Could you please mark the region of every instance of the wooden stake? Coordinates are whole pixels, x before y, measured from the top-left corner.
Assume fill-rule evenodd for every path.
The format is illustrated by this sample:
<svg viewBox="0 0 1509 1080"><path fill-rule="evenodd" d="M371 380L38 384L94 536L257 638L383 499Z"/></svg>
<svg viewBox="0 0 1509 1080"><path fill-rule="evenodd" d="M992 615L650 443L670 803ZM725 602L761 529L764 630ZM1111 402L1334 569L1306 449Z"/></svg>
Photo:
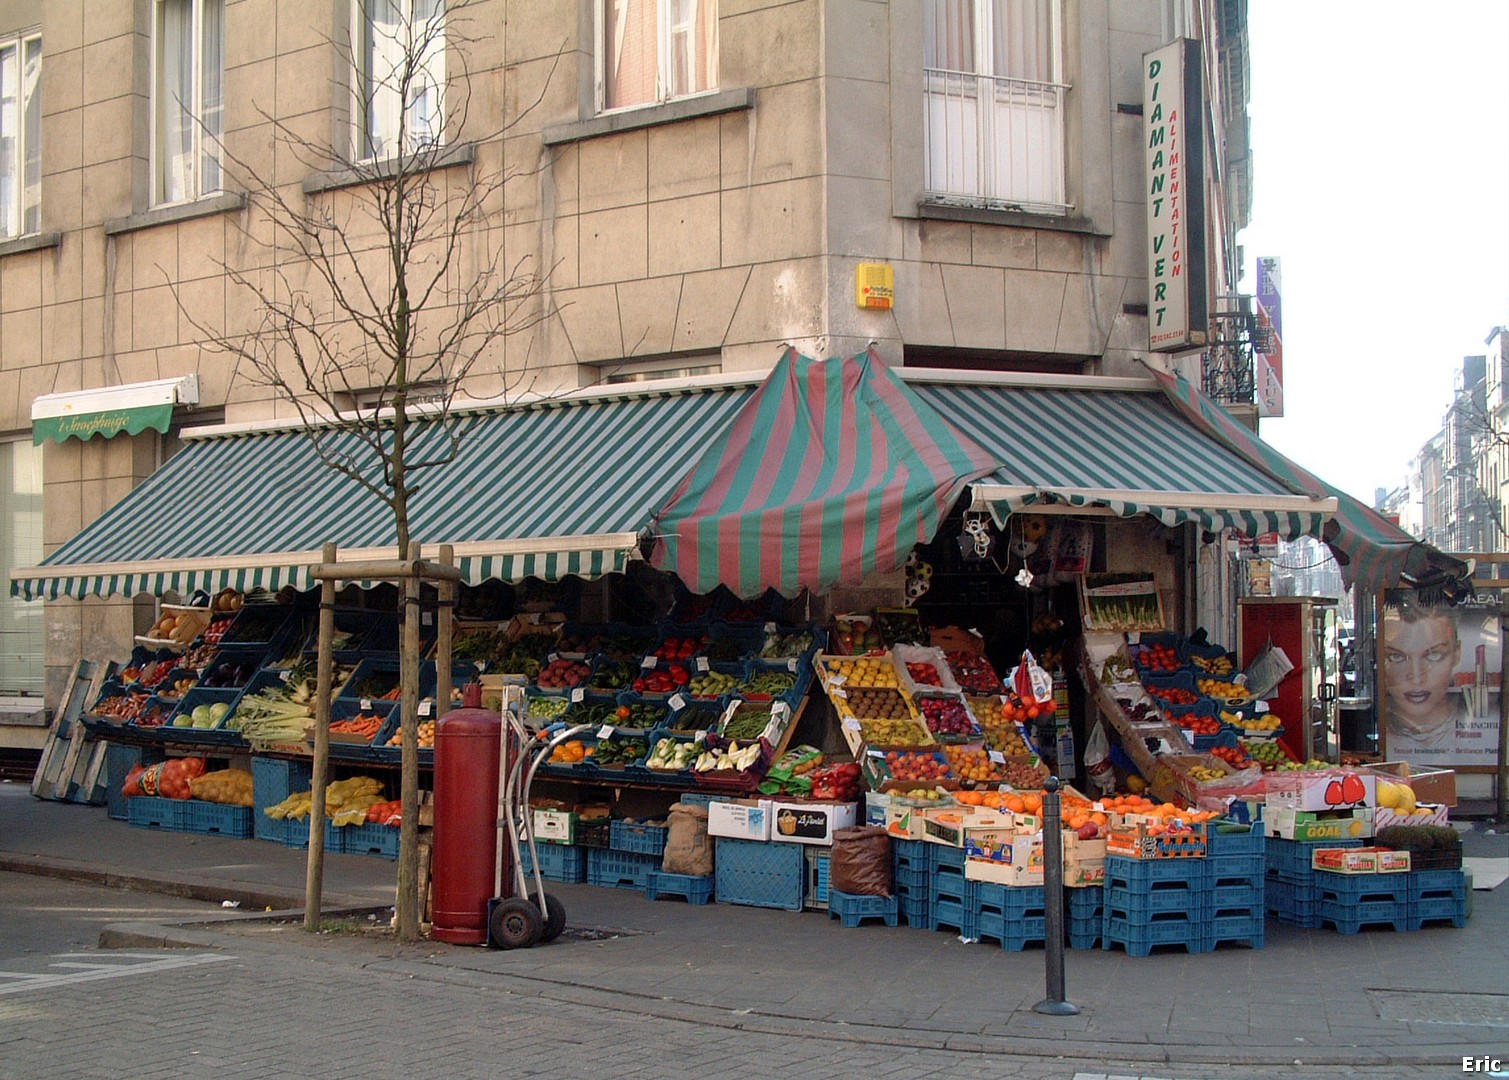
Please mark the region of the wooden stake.
<svg viewBox="0 0 1509 1080"><path fill-rule="evenodd" d="M333 578L321 583L318 638L317 682L314 719L315 741L312 769L304 929L317 933L321 920L326 800L329 754L330 701L333 679L333 643L336 584ZM335 543L325 543L322 556L325 563L333 563L338 552Z"/></svg>

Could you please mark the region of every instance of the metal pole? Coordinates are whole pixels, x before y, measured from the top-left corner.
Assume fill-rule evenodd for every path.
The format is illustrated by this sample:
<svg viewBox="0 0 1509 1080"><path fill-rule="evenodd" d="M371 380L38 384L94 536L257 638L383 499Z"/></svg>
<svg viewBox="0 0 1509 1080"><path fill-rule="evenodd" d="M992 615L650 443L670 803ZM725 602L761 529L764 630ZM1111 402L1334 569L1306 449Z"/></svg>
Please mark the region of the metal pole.
<svg viewBox="0 0 1509 1080"><path fill-rule="evenodd" d="M1509 824L1509 598L1502 587L1499 591L1500 603L1499 627L1501 650L1501 683L1499 695L1499 722L1496 785L1496 820L1500 825Z"/></svg>
<svg viewBox="0 0 1509 1080"><path fill-rule="evenodd" d="M1047 998L1033 1006L1033 1011L1041 1014L1061 1016L1077 1015L1080 1009L1065 999L1065 936L1063 906L1063 850L1060 785L1058 778L1050 775L1044 785L1043 814L1045 918L1045 961Z"/></svg>
<svg viewBox="0 0 1509 1080"><path fill-rule="evenodd" d="M304 927L309 931L318 931L321 920L326 792L328 777L330 703L333 678L333 643L336 584L335 579L326 579L321 582L318 633L317 683L314 718L315 740L312 768ZM334 543L325 543L322 555L324 564L334 564L338 549Z"/></svg>
<svg viewBox="0 0 1509 1080"><path fill-rule="evenodd" d="M453 639L452 614L458 591L456 584L448 579L437 583L438 600L436 624L437 639L436 650L437 685L436 693L435 714L437 719L450 710L453 669L452 653ZM447 567L453 565L453 546L441 545L439 552L439 561Z"/></svg>

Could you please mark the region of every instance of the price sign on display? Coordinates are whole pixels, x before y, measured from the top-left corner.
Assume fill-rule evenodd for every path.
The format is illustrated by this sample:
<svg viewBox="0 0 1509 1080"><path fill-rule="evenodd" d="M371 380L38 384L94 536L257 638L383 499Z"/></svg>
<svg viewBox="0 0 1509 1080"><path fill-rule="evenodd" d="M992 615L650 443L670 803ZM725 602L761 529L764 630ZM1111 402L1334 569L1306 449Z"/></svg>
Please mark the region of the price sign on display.
<svg viewBox="0 0 1509 1080"><path fill-rule="evenodd" d="M656 666L658 658L653 655L646 655L641 662L641 669L651 669Z"/></svg>
<svg viewBox="0 0 1509 1080"><path fill-rule="evenodd" d="M687 703L685 697L679 693L671 696L668 703L673 710L679 710L685 708Z"/></svg>
<svg viewBox="0 0 1509 1080"><path fill-rule="evenodd" d="M361 698L359 704L359 708L363 711L371 710L373 706L371 699Z"/></svg>
<svg viewBox="0 0 1509 1080"><path fill-rule="evenodd" d="M614 734L615 728L611 725L604 724L598 731L597 736L600 739L608 739Z"/></svg>
<svg viewBox="0 0 1509 1080"><path fill-rule="evenodd" d="M1006 759L1004 754L997 750L990 750L988 753L989 760L997 764L1004 764Z"/></svg>
<svg viewBox="0 0 1509 1080"><path fill-rule="evenodd" d="M585 700L585 689L581 687L577 687L570 690L570 699L572 703L579 703Z"/></svg>
<svg viewBox="0 0 1509 1080"><path fill-rule="evenodd" d="M841 722L844 729L857 732L863 730L858 719L851 717L844 717Z"/></svg>
<svg viewBox="0 0 1509 1080"><path fill-rule="evenodd" d="M418 715L423 717L431 715L433 708L433 702L427 701L419 703L418 710Z"/></svg>
<svg viewBox="0 0 1509 1080"><path fill-rule="evenodd" d="M704 656L700 656L695 659L695 665L698 672L706 673L710 670L709 659Z"/></svg>

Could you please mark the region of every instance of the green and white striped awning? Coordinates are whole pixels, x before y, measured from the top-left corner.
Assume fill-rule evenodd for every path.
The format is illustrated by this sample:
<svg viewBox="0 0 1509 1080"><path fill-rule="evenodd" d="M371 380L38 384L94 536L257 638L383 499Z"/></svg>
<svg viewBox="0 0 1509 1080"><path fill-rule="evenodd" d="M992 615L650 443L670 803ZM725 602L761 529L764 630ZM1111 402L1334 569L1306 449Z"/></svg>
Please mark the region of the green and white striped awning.
<svg viewBox="0 0 1509 1080"><path fill-rule="evenodd" d="M411 534L432 558L437 544L452 544L465 581L586 578L621 571L638 555L640 533L707 445L752 393L750 384L657 392L626 392L546 402L420 425L411 444L411 461L447 458L454 436L455 458L413 474L419 489L410 503ZM307 431L283 431L195 438L133 492L36 567L11 571L11 593L28 599L248 588L313 587L310 571L326 542L338 543L342 561L396 557L396 537L391 510L361 484L326 467ZM321 449L328 455L358 455L363 451L356 435L325 428Z"/></svg>
<svg viewBox="0 0 1509 1080"><path fill-rule="evenodd" d="M1213 532L1232 527L1250 535L1273 531L1288 539L1303 535L1319 536L1336 509L1336 499L1312 497L1282 483L1178 415L1152 380L1082 380L1079 387L970 383L947 378L941 373L914 373L907 380L915 392L1004 465L972 486L972 507L988 510L1001 526L1012 513L1061 507L1128 517L1145 514L1171 526L1192 521Z"/></svg>

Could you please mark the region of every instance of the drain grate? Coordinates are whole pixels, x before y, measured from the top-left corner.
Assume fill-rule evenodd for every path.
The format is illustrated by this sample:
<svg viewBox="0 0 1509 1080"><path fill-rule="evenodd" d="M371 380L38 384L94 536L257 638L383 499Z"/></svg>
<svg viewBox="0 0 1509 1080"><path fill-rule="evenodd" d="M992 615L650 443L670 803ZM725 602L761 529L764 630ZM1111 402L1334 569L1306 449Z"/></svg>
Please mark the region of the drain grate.
<svg viewBox="0 0 1509 1080"><path fill-rule="evenodd" d="M1369 990L1368 994L1381 1018L1403 1022L1500 1027L1509 1027L1509 995L1421 991Z"/></svg>

